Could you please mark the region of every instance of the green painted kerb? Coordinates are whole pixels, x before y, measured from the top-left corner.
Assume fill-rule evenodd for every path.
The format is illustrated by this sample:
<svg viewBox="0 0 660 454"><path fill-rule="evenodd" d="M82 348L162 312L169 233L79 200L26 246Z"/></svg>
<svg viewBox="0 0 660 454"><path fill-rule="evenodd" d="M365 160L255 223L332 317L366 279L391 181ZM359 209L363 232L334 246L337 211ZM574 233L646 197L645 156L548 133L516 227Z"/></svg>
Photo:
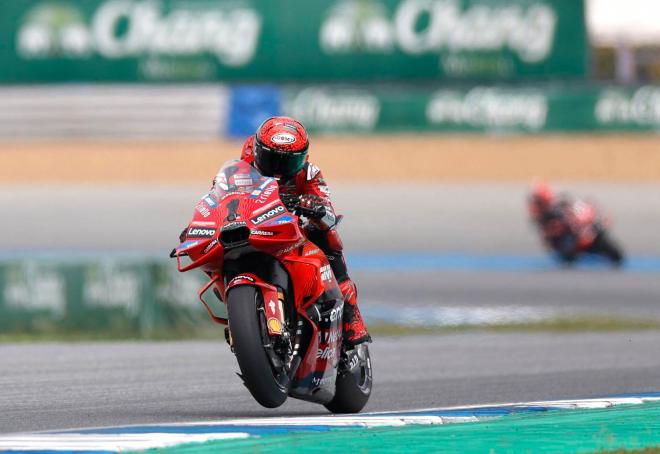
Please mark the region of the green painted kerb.
<svg viewBox="0 0 660 454"><path fill-rule="evenodd" d="M344 452L362 453L371 452L386 453L393 452L496 452L534 453L543 452L579 453L624 450L639 450L660 445L660 401L638 405L622 405L606 409L588 410L561 410L544 413L527 413L474 423L462 423L428 426L411 426L392 428L337 430L328 432L309 434L276 435L232 441L223 441L191 445L157 451L192 454L218 452L245 452L268 453L293 452L297 453Z"/></svg>

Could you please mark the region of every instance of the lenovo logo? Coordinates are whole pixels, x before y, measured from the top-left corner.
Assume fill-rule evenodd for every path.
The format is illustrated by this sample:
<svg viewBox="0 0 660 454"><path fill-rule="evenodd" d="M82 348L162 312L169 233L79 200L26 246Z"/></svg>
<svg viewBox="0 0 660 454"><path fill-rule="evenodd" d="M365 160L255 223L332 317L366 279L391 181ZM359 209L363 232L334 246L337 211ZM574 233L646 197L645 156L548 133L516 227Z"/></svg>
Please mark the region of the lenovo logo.
<svg viewBox="0 0 660 454"><path fill-rule="evenodd" d="M209 238L214 236L217 230L213 228L195 227L190 227L187 233L187 237L192 238Z"/></svg>

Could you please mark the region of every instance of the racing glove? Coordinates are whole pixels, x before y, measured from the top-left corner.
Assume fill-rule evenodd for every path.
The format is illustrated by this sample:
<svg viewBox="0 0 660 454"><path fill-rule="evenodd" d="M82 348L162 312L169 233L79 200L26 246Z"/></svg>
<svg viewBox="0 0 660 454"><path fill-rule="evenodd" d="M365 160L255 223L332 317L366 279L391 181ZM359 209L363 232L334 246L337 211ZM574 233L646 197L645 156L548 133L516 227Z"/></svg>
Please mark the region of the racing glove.
<svg viewBox="0 0 660 454"><path fill-rule="evenodd" d="M299 213L311 219L320 219L324 217L326 213L325 201L321 197L314 195L308 194L304 194L299 197L298 203L296 207Z"/></svg>

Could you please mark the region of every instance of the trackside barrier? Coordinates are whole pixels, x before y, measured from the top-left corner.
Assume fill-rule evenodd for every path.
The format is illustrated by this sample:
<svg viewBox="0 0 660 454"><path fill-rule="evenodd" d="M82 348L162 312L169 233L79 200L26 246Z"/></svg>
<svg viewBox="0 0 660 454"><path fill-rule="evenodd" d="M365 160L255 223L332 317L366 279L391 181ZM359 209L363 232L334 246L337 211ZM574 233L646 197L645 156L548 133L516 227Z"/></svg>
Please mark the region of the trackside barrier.
<svg viewBox="0 0 660 454"><path fill-rule="evenodd" d="M174 263L164 259L143 260L109 259L60 261L47 259L17 259L0 261L0 335L23 334L88 334L117 337L154 336L190 333L211 326L207 314L197 300L197 291L207 279L201 272L178 273Z"/></svg>
<svg viewBox="0 0 660 454"><path fill-rule="evenodd" d="M547 84L543 85L453 87L367 86L343 87L324 85L282 88L281 108L270 111L268 115L285 114L297 118L311 130L316 132L363 133L418 132L468 132L513 133L639 131L660 131L660 87L651 85L638 87L604 86L581 84ZM250 129L244 119L253 118L248 114L249 104L244 102L239 111L231 107L228 116L238 122L244 122L246 131ZM254 113L263 108L264 103L254 103Z"/></svg>

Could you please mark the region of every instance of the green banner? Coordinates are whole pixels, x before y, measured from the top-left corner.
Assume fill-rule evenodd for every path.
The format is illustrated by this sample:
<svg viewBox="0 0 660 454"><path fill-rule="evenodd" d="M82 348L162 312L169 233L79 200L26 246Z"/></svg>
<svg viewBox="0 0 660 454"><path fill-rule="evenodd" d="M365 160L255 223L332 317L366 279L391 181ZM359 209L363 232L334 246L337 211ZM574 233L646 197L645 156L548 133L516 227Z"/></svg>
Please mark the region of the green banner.
<svg viewBox="0 0 660 454"><path fill-rule="evenodd" d="M314 132L394 132L417 131L517 133L588 131L660 131L660 86L646 86L634 88L561 85L515 87L501 86L479 86L467 88L418 89L389 87L371 88L342 88L319 86L285 89L284 94L283 112L298 119Z"/></svg>
<svg viewBox="0 0 660 454"><path fill-rule="evenodd" d="M0 335L47 334L51 333L59 335L92 334L108 337L190 334L214 328L197 296L197 292L208 279L202 272L178 273L174 261L100 259L87 261L56 261L45 259L28 260L7 260L0 263Z"/></svg>
<svg viewBox="0 0 660 454"><path fill-rule="evenodd" d="M248 0L21 0L0 2L0 82L12 83L74 81L324 81L357 80L505 80L559 77L583 77L587 71L587 40L583 0L338 0L330 1L282 0L275 2Z"/></svg>

